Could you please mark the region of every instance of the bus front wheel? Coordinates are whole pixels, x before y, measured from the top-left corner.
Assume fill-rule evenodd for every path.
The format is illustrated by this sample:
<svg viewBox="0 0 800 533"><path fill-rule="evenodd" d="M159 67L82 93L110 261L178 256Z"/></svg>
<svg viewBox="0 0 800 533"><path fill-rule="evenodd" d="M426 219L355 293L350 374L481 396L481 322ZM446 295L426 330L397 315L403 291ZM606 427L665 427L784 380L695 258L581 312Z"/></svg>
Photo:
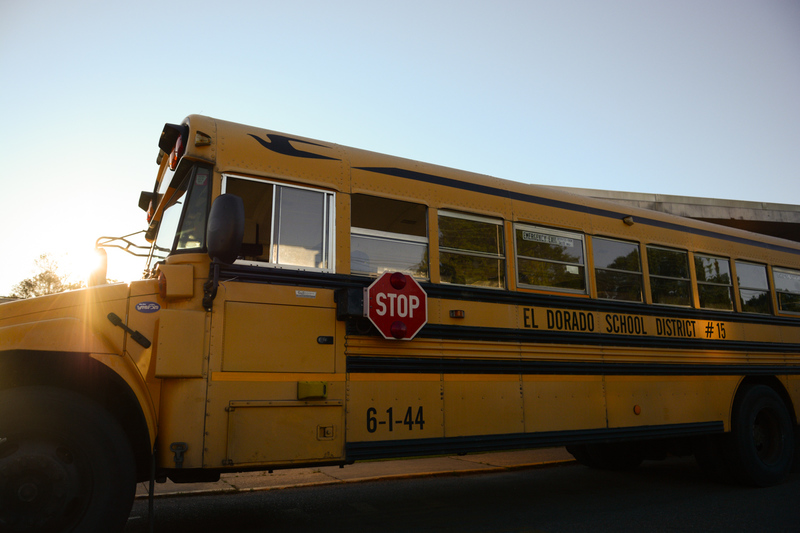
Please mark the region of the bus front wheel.
<svg viewBox="0 0 800 533"><path fill-rule="evenodd" d="M737 397L733 409L730 457L734 472L743 482L759 486L769 486L783 481L790 472L795 452L794 427L788 411L780 396L771 388L765 385L752 385L743 390Z"/></svg>
<svg viewBox="0 0 800 533"><path fill-rule="evenodd" d="M0 391L0 505L0 528L4 531L121 531L125 526L133 501L135 489L135 465L131 448L118 422L103 408L77 393L49 387L24 387Z"/></svg>

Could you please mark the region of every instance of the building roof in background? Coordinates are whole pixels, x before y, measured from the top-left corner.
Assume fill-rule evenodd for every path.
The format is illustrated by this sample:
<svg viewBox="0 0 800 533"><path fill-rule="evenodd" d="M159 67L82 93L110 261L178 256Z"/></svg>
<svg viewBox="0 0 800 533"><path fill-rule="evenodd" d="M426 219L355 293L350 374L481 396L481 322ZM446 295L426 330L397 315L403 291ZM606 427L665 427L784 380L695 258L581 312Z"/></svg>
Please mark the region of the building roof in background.
<svg viewBox="0 0 800 533"><path fill-rule="evenodd" d="M796 205L680 196L562 187L553 187L561 190L594 198L607 200L623 205L648 209L700 220L763 234L800 242L800 206Z"/></svg>

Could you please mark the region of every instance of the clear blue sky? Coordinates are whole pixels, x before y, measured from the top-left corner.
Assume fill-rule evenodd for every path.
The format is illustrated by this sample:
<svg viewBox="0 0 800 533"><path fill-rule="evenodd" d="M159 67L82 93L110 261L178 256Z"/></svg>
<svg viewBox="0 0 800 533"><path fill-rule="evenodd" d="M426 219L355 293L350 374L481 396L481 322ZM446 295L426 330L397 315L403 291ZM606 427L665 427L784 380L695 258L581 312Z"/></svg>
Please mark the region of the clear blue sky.
<svg viewBox="0 0 800 533"><path fill-rule="evenodd" d="M99 235L121 235L145 228L144 213L137 208L138 192L153 187L158 138L163 124L197 113L525 182L577 187L800 204L800 3L796 0L691 0L415 1L235 1L153 2L0 0L0 144L3 166L0 296L29 274L34 258L44 252L75 254L91 247ZM111 265L123 265L122 254L110 254Z"/></svg>

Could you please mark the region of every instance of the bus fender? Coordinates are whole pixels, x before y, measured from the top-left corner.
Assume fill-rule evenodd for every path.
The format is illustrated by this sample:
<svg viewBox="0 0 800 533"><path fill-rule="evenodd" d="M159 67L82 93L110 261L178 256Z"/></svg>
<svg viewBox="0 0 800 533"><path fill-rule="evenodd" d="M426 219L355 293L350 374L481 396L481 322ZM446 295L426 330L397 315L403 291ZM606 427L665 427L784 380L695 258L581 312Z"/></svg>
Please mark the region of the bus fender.
<svg viewBox="0 0 800 533"><path fill-rule="evenodd" d="M132 359L128 355L121 357L116 355L106 354L90 354L90 357L107 367L118 376L123 379L135 396L137 400L146 423L150 444L151 452L155 443L157 429L157 419L156 408L147 384Z"/></svg>
<svg viewBox="0 0 800 533"><path fill-rule="evenodd" d="M106 353L117 354L121 353L123 334L121 329L119 338L114 340L99 336L89 329L83 321L74 317L64 317L0 327L0 351L25 350L53 352Z"/></svg>

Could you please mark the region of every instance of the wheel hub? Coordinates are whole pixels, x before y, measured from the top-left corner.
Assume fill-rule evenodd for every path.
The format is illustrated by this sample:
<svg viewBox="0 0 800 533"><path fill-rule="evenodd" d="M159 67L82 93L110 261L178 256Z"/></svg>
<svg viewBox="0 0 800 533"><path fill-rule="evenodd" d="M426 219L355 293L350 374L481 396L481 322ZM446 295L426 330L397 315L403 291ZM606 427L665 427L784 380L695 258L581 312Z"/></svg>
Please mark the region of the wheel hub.
<svg viewBox="0 0 800 533"><path fill-rule="evenodd" d="M758 455L765 463L770 464L777 460L780 454L781 442L781 437L779 424L775 418L768 410L763 410L757 414L754 422L753 431L753 443Z"/></svg>
<svg viewBox="0 0 800 533"><path fill-rule="evenodd" d="M63 518L73 517L81 507L81 477L79 468L69 450L54 442L33 440L20 440L15 442L5 442L0 449L0 524L14 531L43 530L47 531L59 529L64 523Z"/></svg>

